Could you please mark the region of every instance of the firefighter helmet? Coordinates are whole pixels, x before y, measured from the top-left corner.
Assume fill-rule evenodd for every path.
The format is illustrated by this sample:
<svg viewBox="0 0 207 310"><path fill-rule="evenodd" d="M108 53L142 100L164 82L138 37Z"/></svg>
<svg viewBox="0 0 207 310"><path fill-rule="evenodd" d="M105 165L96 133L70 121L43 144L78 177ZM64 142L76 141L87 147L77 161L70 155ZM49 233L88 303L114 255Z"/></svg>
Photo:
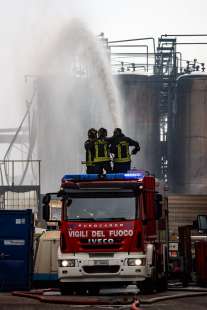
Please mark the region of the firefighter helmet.
<svg viewBox="0 0 207 310"><path fill-rule="evenodd" d="M103 138L107 137L107 130L104 128L100 128L98 131L98 138Z"/></svg>
<svg viewBox="0 0 207 310"><path fill-rule="evenodd" d="M97 130L94 128L90 128L88 131L88 137L91 138L96 138L97 134Z"/></svg>
<svg viewBox="0 0 207 310"><path fill-rule="evenodd" d="M122 135L122 130L119 128L115 128L114 131L113 135L116 136L118 136Z"/></svg>

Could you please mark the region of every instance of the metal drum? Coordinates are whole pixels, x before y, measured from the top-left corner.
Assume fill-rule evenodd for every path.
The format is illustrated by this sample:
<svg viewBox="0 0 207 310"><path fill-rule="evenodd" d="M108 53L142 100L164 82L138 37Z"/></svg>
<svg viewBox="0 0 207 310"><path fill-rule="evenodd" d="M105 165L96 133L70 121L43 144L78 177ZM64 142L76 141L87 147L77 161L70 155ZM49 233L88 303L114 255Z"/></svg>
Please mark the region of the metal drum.
<svg viewBox="0 0 207 310"><path fill-rule="evenodd" d="M130 74L119 74L118 79L120 86L122 98L124 133L128 136L140 143L141 150L138 154L132 157L132 168L142 169L150 171L150 173L155 174L158 178L160 175L160 144L159 121L159 96L160 84L157 78L153 76L140 75L132 73Z"/></svg>
<svg viewBox="0 0 207 310"><path fill-rule="evenodd" d="M172 143L169 159L170 191L185 194L206 194L207 190L207 75L199 73L195 74L187 74L179 77L177 81L176 98L174 113L174 117L172 123L173 126L169 135Z"/></svg>

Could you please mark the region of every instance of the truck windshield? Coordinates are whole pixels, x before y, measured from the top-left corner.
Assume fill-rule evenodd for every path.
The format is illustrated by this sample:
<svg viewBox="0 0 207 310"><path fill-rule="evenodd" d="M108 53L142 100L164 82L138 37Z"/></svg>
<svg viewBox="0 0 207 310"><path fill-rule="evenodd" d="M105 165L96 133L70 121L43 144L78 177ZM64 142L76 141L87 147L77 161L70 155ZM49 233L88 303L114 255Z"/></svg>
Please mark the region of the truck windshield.
<svg viewBox="0 0 207 310"><path fill-rule="evenodd" d="M66 207L65 213L66 217L66 220L76 220L81 221L79 220L85 221L89 220L96 221L119 220L132 220L137 217L136 204L136 197L98 197L94 198L90 197L85 198L72 198L72 204Z"/></svg>

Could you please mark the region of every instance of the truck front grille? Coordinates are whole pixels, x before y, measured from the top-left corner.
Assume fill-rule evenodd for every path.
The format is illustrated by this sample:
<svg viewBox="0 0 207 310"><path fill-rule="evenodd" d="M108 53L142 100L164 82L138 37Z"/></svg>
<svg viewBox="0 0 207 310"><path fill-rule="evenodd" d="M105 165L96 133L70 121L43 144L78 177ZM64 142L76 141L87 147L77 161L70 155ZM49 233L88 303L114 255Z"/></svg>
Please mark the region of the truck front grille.
<svg viewBox="0 0 207 310"><path fill-rule="evenodd" d="M92 253L88 253L90 258L98 258L96 257L101 258L99 257L104 258L102 257L107 258L110 257L108 258L114 257L114 253L106 252L96 252L94 253L93 251Z"/></svg>
<svg viewBox="0 0 207 310"><path fill-rule="evenodd" d="M111 265L113 266L83 266L83 268L84 272L89 274L100 273L115 273L119 272L120 266L116 265Z"/></svg>
<svg viewBox="0 0 207 310"><path fill-rule="evenodd" d="M101 249L110 249L114 250L112 249L116 250L120 249L121 245L109 244L104 244L106 245L100 244L95 244L91 245L87 244L85 245L81 245L82 249L88 250L92 250L93 248L93 250L98 249L96 250Z"/></svg>
<svg viewBox="0 0 207 310"><path fill-rule="evenodd" d="M123 245L124 239L118 238L114 239L114 242L112 243L99 243L93 242L95 243L90 243L89 244L88 239L82 239L84 238L80 239L80 247L84 250L106 249L106 250L110 249L111 250L119 250Z"/></svg>

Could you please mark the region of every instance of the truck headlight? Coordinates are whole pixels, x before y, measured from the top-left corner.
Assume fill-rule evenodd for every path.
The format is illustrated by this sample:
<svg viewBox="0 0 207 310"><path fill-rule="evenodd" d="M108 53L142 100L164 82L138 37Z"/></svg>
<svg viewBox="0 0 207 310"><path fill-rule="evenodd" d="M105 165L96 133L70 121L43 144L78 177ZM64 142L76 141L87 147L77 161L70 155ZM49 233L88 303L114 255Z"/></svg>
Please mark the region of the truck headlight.
<svg viewBox="0 0 207 310"><path fill-rule="evenodd" d="M75 260L74 259L71 259L67 260L63 260L59 261L59 266L62 267L75 267Z"/></svg>
<svg viewBox="0 0 207 310"><path fill-rule="evenodd" d="M131 258L129 259L128 260L128 266L139 266L144 265L144 259L138 258Z"/></svg>

